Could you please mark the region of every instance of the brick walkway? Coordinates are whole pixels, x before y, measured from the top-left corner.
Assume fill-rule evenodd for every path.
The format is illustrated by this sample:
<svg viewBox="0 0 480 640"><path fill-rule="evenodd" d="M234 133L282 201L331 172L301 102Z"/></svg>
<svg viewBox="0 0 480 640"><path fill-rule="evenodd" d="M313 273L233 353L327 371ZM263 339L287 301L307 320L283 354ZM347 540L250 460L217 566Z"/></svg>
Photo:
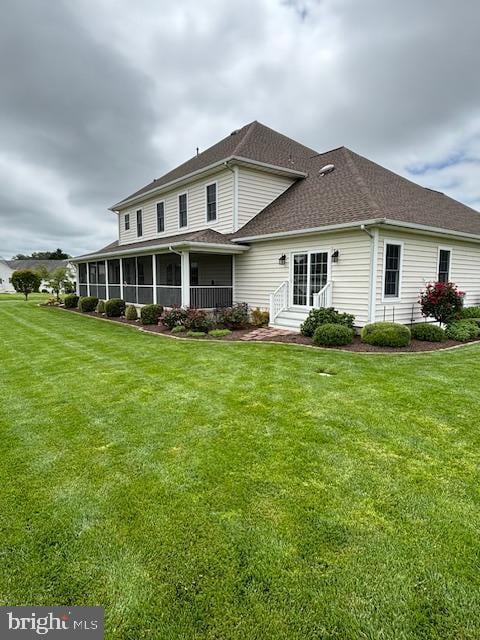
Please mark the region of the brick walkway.
<svg viewBox="0 0 480 640"><path fill-rule="evenodd" d="M242 336L240 340L249 341L262 340L269 339L281 336L287 336L296 333L286 329L284 330L267 327L256 329Z"/></svg>

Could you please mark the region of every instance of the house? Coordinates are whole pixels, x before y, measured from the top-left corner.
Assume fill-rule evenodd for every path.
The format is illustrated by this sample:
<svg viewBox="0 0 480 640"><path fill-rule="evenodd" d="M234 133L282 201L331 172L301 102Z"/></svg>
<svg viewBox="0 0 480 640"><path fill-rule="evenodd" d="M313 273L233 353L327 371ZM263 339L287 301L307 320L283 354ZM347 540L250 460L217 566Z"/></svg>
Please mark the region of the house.
<svg viewBox="0 0 480 640"><path fill-rule="evenodd" d="M10 280L14 271L22 269L28 269L35 270L44 268L51 274L57 267L68 267L74 279L76 269L75 265L68 260L41 260L33 259L11 260L6 260L0 257L0 292L7 293L14 293L15 290ZM43 280L39 289L48 288L48 283Z"/></svg>
<svg viewBox="0 0 480 640"><path fill-rule="evenodd" d="M179 305L211 309L241 301L269 311L272 325L297 329L312 307L333 306L343 312L355 313L357 326L382 318L407 323L420 318L419 293L428 281L453 280L467 293L466 304L480 303L480 213L438 192L420 186L343 147L319 153L257 122L251 123L110 207L118 219L118 239L95 252L74 259L78 264L78 293L103 298L120 297L132 305L156 302L166 306Z"/></svg>

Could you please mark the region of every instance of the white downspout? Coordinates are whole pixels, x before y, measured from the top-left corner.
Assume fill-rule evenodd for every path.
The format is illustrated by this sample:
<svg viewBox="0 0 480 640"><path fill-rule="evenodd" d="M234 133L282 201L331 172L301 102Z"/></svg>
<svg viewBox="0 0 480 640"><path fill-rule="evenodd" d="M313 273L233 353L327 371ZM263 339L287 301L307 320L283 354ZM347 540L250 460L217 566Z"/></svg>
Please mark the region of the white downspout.
<svg viewBox="0 0 480 640"><path fill-rule="evenodd" d="M369 299L368 308L368 322L375 322L376 316L377 277L378 249L378 245L379 233L377 228L373 229L373 233L368 230L365 225L361 225L361 230L365 232L370 237L371 241L370 273Z"/></svg>

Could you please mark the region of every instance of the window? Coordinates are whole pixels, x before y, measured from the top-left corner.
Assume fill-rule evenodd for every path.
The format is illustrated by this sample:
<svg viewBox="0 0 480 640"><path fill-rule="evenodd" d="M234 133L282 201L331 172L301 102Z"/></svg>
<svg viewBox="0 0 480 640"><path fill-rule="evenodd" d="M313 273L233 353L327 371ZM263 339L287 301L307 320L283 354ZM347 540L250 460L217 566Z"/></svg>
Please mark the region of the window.
<svg viewBox="0 0 480 640"><path fill-rule="evenodd" d="M187 194L180 194L179 197L179 227L187 227Z"/></svg>
<svg viewBox="0 0 480 640"><path fill-rule="evenodd" d="M126 231L130 229L130 217L128 213L126 215L125 213L124 221L125 229Z"/></svg>
<svg viewBox="0 0 480 640"><path fill-rule="evenodd" d="M385 257L384 288L384 298L398 298L400 291L400 272L401 252L402 246L399 244L393 244L387 243L385 246Z"/></svg>
<svg viewBox="0 0 480 640"><path fill-rule="evenodd" d="M143 235L142 214L142 210L140 209L136 211L137 225L137 236L139 236L139 237Z"/></svg>
<svg viewBox="0 0 480 640"><path fill-rule="evenodd" d="M164 202L160 202L156 204L157 218L157 232L159 233L164 231L165 229L165 219Z"/></svg>
<svg viewBox="0 0 480 640"><path fill-rule="evenodd" d="M217 187L216 183L214 183L206 186L206 197L207 217L207 221L212 221L216 220L217 216Z"/></svg>
<svg viewBox="0 0 480 640"><path fill-rule="evenodd" d="M445 283L449 281L450 273L450 265L451 251L446 249L439 249L438 266L438 281Z"/></svg>

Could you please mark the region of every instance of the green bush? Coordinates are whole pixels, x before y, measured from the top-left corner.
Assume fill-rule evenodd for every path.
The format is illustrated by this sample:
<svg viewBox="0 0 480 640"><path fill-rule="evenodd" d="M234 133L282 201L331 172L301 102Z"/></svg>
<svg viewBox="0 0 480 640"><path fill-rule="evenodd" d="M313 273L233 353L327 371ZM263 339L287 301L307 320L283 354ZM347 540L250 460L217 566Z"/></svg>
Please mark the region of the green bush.
<svg viewBox="0 0 480 640"><path fill-rule="evenodd" d="M241 303L230 307L221 309L219 316L219 323L230 329L239 329L248 325L249 321L248 305L245 303Z"/></svg>
<svg viewBox="0 0 480 640"><path fill-rule="evenodd" d="M138 315L137 308L133 305L129 305L126 307L125 314L125 318L130 321L135 321L138 319Z"/></svg>
<svg viewBox="0 0 480 640"><path fill-rule="evenodd" d="M105 301L101 300L100 299L96 307L96 311L98 314L102 314L105 313Z"/></svg>
<svg viewBox="0 0 480 640"><path fill-rule="evenodd" d="M314 344L321 346L340 346L349 344L353 341L354 331L349 327L341 324L327 323L326 324L322 324L317 327L314 333L313 340Z"/></svg>
<svg viewBox="0 0 480 640"><path fill-rule="evenodd" d="M187 315L187 310L179 307L174 307L167 311L163 314L162 319L163 324L171 330L176 326L180 325L184 326Z"/></svg>
<svg viewBox="0 0 480 640"><path fill-rule="evenodd" d="M478 306L472 306L470 307L464 307L460 312L460 318L463 319L476 319L480 318L480 307Z"/></svg>
<svg viewBox="0 0 480 640"><path fill-rule="evenodd" d="M84 296L79 298L78 305L79 310L83 312L91 312L95 310L98 303L98 298L93 296Z"/></svg>
<svg viewBox="0 0 480 640"><path fill-rule="evenodd" d="M108 317L119 317L123 315L125 311L125 302L121 299L115 298L106 301L105 306L105 312Z"/></svg>
<svg viewBox="0 0 480 640"><path fill-rule="evenodd" d="M69 294L64 296L64 304L65 308L69 308L70 309L79 307L78 306L79 296L75 294Z"/></svg>
<svg viewBox="0 0 480 640"><path fill-rule="evenodd" d="M187 330L194 331L208 332L214 325L213 321L209 318L204 310L191 308L187 309L187 313L184 321L184 325Z"/></svg>
<svg viewBox="0 0 480 640"><path fill-rule="evenodd" d="M141 308L140 315L142 324L157 324L163 312L163 306L158 304L149 304L145 305Z"/></svg>
<svg viewBox="0 0 480 640"><path fill-rule="evenodd" d="M171 333L175 334L178 333L182 333L186 331L186 330L185 326L181 325L176 325L171 329Z"/></svg>
<svg viewBox="0 0 480 640"><path fill-rule="evenodd" d="M232 331L228 329L213 329L208 332L209 336L217 338L218 337L223 337L232 333Z"/></svg>
<svg viewBox="0 0 480 640"><path fill-rule="evenodd" d="M207 335L205 332L201 331L188 331L186 335L189 337L199 338L204 337Z"/></svg>
<svg viewBox="0 0 480 640"><path fill-rule="evenodd" d="M411 337L417 340L423 341L434 342L441 342L446 339L445 332L442 328L437 325L432 324L428 323L418 323L420 324L415 324L410 327Z"/></svg>
<svg viewBox="0 0 480 640"><path fill-rule="evenodd" d="M479 328L476 322L471 319L467 319L463 320L457 321L448 325L445 331L447 338L463 342L466 342L477 337L479 333Z"/></svg>
<svg viewBox="0 0 480 640"><path fill-rule="evenodd" d="M314 333L318 326L325 324L338 324L346 326L353 330L355 315L344 313L340 313L332 307L329 308L312 309L300 328L301 332L304 336L313 337Z"/></svg>
<svg viewBox="0 0 480 640"><path fill-rule="evenodd" d="M257 307L251 313L251 320L253 325L258 326L264 326L268 325L269 321L269 312L261 309Z"/></svg>
<svg viewBox="0 0 480 640"><path fill-rule="evenodd" d="M361 340L365 343L378 346L399 347L407 346L410 342L411 337L411 333L408 327L401 324L390 322L377 322L368 324L361 330Z"/></svg>

